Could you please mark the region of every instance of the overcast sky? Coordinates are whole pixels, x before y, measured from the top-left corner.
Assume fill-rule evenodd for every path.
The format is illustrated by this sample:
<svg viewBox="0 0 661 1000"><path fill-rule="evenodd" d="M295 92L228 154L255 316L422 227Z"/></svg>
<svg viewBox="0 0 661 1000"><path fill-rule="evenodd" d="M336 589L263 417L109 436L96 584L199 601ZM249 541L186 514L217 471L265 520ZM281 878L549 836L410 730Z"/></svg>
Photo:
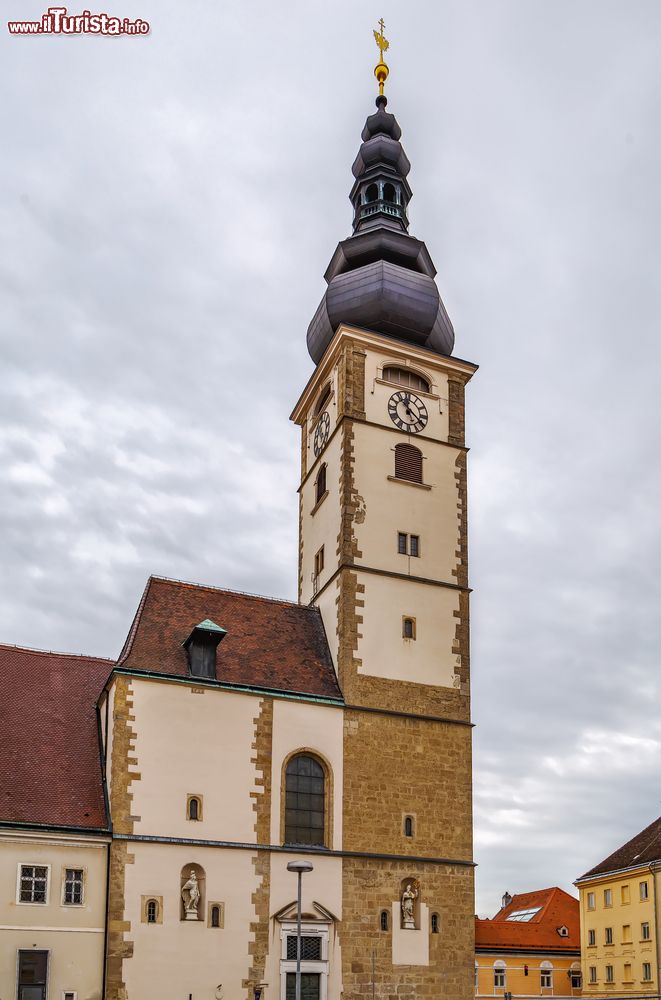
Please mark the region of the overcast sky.
<svg viewBox="0 0 661 1000"><path fill-rule="evenodd" d="M432 0L229 2L114 0L109 13L150 21L148 37L10 37L1 24L0 263L0 642L116 656L150 572L291 599L296 598L298 433L287 417L311 371L304 334L323 291L323 273L337 241L350 233L350 167L375 96L373 25L383 15L390 39L388 95L412 163L412 232L426 241L438 269L438 285L456 329L456 355L481 364L468 392L475 771L475 845L479 914L493 915L503 894L570 882L661 813L659 426L661 7L657 0ZM3 16L40 18L46 3L6 0Z"/></svg>

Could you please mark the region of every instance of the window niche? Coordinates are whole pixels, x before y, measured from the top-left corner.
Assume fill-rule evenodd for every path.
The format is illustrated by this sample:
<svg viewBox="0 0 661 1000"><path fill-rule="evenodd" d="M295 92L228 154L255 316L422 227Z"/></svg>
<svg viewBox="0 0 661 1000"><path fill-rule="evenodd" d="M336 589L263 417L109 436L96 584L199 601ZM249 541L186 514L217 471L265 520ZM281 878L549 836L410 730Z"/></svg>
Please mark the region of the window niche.
<svg viewBox="0 0 661 1000"><path fill-rule="evenodd" d="M180 876L180 921L202 921L205 910L205 893L206 879L205 872L202 866L196 863L190 863L183 866Z"/></svg>
<svg viewBox="0 0 661 1000"><path fill-rule="evenodd" d="M141 895L141 922L149 924L163 924L163 897L159 895Z"/></svg>
<svg viewBox="0 0 661 1000"><path fill-rule="evenodd" d="M207 927L212 928L220 929L224 928L224 903L216 901L211 901L208 903L207 916Z"/></svg>
<svg viewBox="0 0 661 1000"><path fill-rule="evenodd" d="M415 834L415 817L412 815L405 815L403 819L403 833L405 837L409 838L413 838Z"/></svg>
<svg viewBox="0 0 661 1000"><path fill-rule="evenodd" d="M203 797L198 794L187 794L186 817L188 821L201 821L203 817Z"/></svg>
<svg viewBox="0 0 661 1000"><path fill-rule="evenodd" d="M380 914L379 921L380 930L383 932L387 932L390 928L390 915L388 910L382 910Z"/></svg>
<svg viewBox="0 0 661 1000"><path fill-rule="evenodd" d="M431 913L430 928L432 934L439 934L440 930L440 915L436 912Z"/></svg>

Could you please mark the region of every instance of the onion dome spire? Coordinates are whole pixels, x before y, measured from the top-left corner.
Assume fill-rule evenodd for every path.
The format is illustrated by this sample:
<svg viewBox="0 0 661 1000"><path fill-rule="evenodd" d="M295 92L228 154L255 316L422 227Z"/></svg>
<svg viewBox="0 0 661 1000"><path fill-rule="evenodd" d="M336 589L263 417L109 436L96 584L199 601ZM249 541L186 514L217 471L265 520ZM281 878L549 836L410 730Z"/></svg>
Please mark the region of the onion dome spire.
<svg viewBox="0 0 661 1000"><path fill-rule="evenodd" d="M352 167L354 182L350 194L353 210L353 234L338 244L324 276L328 287L308 328L307 339L309 354L318 364L340 323L368 329L399 340L411 342L444 355L451 354L454 344L454 331L434 281L436 270L424 243L410 235L407 210L412 194L407 178L410 170L410 163L400 142L401 129L394 115L386 111L387 101L382 89L389 72L382 55L390 45L383 35L384 23L380 20L380 32L373 31L381 56L375 71L380 91L376 101L377 111L368 117L361 135L362 143Z"/></svg>

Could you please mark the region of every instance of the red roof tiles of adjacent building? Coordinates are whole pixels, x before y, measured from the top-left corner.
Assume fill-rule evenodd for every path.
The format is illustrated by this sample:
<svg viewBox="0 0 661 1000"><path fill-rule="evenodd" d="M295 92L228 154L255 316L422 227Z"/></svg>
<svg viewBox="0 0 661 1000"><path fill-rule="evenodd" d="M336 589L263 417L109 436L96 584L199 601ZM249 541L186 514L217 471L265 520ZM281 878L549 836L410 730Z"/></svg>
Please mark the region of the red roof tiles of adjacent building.
<svg viewBox="0 0 661 1000"><path fill-rule="evenodd" d="M582 876L581 879L624 869L652 863L661 860L661 816L643 830Z"/></svg>
<svg viewBox="0 0 661 1000"><path fill-rule="evenodd" d="M102 781L96 710L96 700L113 666L112 660L39 651L0 644L0 821L98 829L107 827Z"/></svg>
<svg viewBox="0 0 661 1000"><path fill-rule="evenodd" d="M331 658L319 609L307 606L151 576L117 665L127 668L189 677L187 658L183 644L195 626L206 618L228 631L217 649L217 679L227 683L341 699L341 695Z"/></svg>
<svg viewBox="0 0 661 1000"><path fill-rule="evenodd" d="M475 918L476 951L482 949L505 951L530 950L550 952L580 950L579 901L556 886L548 889L514 895L509 904L498 912L491 920ZM539 910L526 922L510 919L514 913L535 909ZM568 934L563 936L559 933L559 928L567 928Z"/></svg>

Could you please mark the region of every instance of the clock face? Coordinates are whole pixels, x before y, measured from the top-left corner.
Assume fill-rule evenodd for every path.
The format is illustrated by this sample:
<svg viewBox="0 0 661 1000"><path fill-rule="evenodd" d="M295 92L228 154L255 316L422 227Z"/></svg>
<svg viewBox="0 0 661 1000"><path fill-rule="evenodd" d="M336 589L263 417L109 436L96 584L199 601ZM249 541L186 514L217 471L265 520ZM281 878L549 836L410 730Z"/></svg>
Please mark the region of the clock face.
<svg viewBox="0 0 661 1000"><path fill-rule="evenodd" d="M314 434L314 450L315 456L318 456L326 445L330 431L330 418L328 412L324 412L318 420Z"/></svg>
<svg viewBox="0 0 661 1000"><path fill-rule="evenodd" d="M417 395L405 390L401 390L394 393L390 398L388 404L388 412L391 419L397 427L410 433L417 433L424 429L428 420L428 413L424 403Z"/></svg>

